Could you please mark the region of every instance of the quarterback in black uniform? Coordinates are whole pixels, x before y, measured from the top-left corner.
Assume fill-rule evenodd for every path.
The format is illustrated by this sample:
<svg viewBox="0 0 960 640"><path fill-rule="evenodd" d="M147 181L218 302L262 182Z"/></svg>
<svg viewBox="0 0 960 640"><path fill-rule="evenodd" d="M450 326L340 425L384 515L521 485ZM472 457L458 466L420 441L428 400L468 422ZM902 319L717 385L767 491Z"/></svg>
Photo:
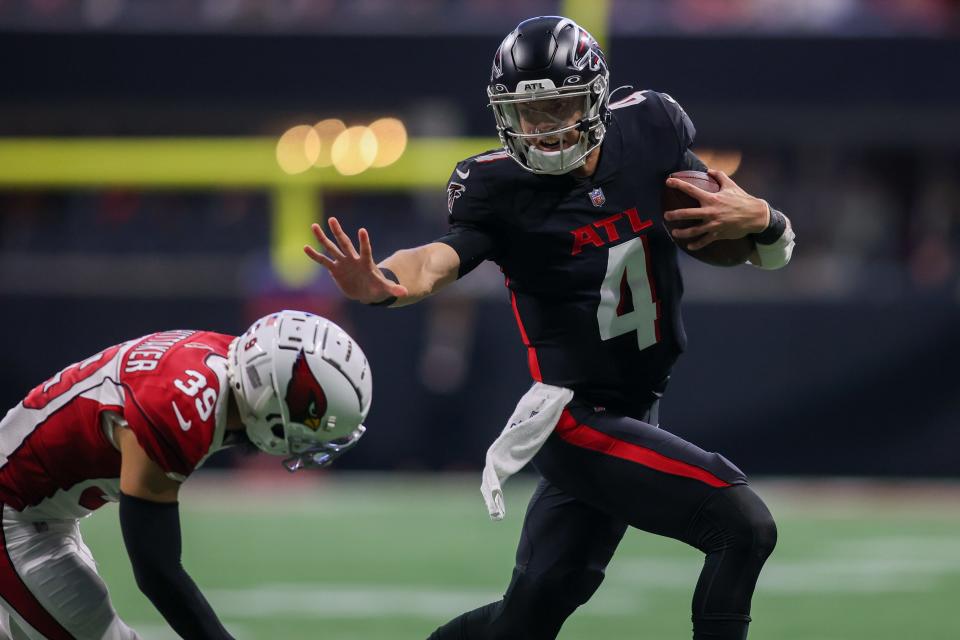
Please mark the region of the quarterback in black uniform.
<svg viewBox="0 0 960 640"><path fill-rule="evenodd" d="M672 232L694 250L719 239L753 237L757 248L749 261L762 268L777 268L788 262L794 239L787 219L764 201L747 194L721 172L710 172L722 187L715 195L666 177L673 171L707 169L690 149L695 132L689 117L668 94L640 90L611 103L606 61L594 38L568 18L544 17L524 21L503 41L495 56L488 92L503 147L458 163L448 185L450 231L436 242L399 252L375 265L367 230L359 229L358 250L336 220L329 220L333 241L316 224L313 231L327 253L306 247L308 255L328 268L345 295L361 302L398 306L415 302L468 273L483 260L494 260L503 270L534 381L574 392L532 462L543 478L528 507L512 579L503 599L462 615L434 632L434 639L555 639L565 619L594 593L627 526L679 539L703 551L707 557L693 597L694 639L743 640L747 635L751 598L761 567L775 546L776 528L769 510L748 485L743 473L719 454L707 452L658 427L657 404L686 340L680 314L682 287L675 246L663 223L660 199L665 182L697 198L702 208L669 213L668 219L700 219L696 226Z"/></svg>

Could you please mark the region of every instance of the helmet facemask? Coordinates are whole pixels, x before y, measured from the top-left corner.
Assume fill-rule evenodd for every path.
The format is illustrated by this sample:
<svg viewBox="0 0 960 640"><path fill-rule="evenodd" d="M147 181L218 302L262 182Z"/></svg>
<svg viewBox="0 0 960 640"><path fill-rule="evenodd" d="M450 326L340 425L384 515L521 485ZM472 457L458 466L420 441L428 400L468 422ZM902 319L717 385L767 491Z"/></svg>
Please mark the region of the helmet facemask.
<svg viewBox="0 0 960 640"><path fill-rule="evenodd" d="M293 420L290 414L290 408L286 402L277 401L277 405L280 409L283 420L283 435L286 445L286 453L290 455L282 461L284 467L292 473L301 469L320 468L328 466L337 458L357 444L366 431L362 423L347 434L337 438L326 440L318 437L316 424L320 423L323 410L317 410L311 402L309 406L307 419L311 424L302 424ZM275 389L279 399L280 389Z"/></svg>
<svg viewBox="0 0 960 640"><path fill-rule="evenodd" d="M605 132L603 115L608 97L607 80L602 74L586 84L563 86L558 89L550 79L519 82L518 91L509 93L502 84L487 88L490 104L493 109L501 142L511 157L529 171L540 174L564 174L584 164L588 155L602 143Z"/></svg>
<svg viewBox="0 0 960 640"><path fill-rule="evenodd" d="M365 425L358 425L356 429L349 435L342 438L319 443L312 439L302 440L295 436L289 438L290 448L294 455L283 460L283 465L288 471L293 472L303 469L314 468L321 468L329 465L337 458L357 444L366 431Z"/></svg>

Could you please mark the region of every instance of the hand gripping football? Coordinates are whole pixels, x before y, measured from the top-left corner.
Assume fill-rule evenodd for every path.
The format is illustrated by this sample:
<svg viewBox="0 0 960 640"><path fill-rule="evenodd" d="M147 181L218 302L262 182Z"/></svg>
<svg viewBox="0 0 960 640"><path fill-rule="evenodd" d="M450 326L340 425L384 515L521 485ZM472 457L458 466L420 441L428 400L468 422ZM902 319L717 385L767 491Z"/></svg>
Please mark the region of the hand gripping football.
<svg viewBox="0 0 960 640"><path fill-rule="evenodd" d="M688 249L688 244L700 238L684 239L675 238L671 236L675 243L688 254L701 261L716 266L736 266L747 261L754 249L754 242L749 236L739 239L717 240L696 251ZM678 209L699 208L699 201L677 189L665 186L662 193L662 208L664 213ZM720 190L720 185L706 173L697 171L682 171L673 173L670 177L682 180L703 190L714 193ZM700 224L699 220L663 221L669 231L679 228L684 228Z"/></svg>

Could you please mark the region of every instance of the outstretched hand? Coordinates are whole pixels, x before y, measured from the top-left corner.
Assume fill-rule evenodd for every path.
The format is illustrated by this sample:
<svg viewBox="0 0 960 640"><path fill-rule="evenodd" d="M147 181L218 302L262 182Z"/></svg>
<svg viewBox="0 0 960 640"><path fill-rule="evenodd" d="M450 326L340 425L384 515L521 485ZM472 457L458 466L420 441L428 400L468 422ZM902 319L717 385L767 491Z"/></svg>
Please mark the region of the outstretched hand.
<svg viewBox="0 0 960 640"><path fill-rule="evenodd" d="M769 208L766 202L747 193L722 171L709 169L708 174L720 184L720 191L713 193L701 189L696 186L675 178L667 178L667 187L675 188L696 199L700 204L700 208L680 209L665 213L663 217L671 222L689 220L700 222L695 226L675 229L671 232L674 238L682 240L698 239L686 245L688 250L696 251L717 240L740 239L750 234L762 232L769 223Z"/></svg>
<svg viewBox="0 0 960 640"><path fill-rule="evenodd" d="M364 303L376 303L394 296L399 298L408 295L406 287L393 282L385 277L373 260L371 243L367 229L359 228L358 237L359 252L336 218L330 217L328 224L336 243L327 236L319 224L314 223L311 227L314 235L327 253L322 253L310 245L304 245L304 252L313 260L325 267L346 297Z"/></svg>

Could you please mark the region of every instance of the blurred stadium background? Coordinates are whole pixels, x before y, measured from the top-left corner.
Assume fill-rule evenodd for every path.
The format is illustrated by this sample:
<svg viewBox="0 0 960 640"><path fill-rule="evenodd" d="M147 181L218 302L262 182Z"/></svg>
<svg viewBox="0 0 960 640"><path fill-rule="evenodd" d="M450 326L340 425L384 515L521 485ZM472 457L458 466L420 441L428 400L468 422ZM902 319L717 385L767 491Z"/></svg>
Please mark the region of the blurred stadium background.
<svg viewBox="0 0 960 640"><path fill-rule="evenodd" d="M510 484L507 523L488 523L477 490L484 452L527 385L525 359L498 270L483 268L442 296L399 311L345 304L328 277L301 256L309 222L334 213L350 228L369 227L377 256L432 239L445 230L445 182L456 160L495 145L484 89L491 57L501 37L524 17L557 13L571 15L603 40L615 84L668 91L682 103L699 128L698 152L792 216L800 240L791 266L782 272L711 268L684 260L689 351L680 361L662 411L663 426L733 460L757 481L780 521L781 543L761 580L752 637L803 640L955 639L960 635L955 609L960 593L960 163L960 7L952 0L490 0L0 0L0 303L3 334L0 405L13 406L37 381L106 345L161 328L204 328L236 333L267 311L287 307L316 311L340 322L363 344L377 381L368 437L331 472L287 478L272 459L221 455L185 493L186 564L241 638L420 638L455 613L487 601L505 587L530 477ZM596 599L570 621L561 638L685 638L698 554L648 535L631 534ZM111 507L84 524L120 611L150 638L171 637L133 584Z"/></svg>

